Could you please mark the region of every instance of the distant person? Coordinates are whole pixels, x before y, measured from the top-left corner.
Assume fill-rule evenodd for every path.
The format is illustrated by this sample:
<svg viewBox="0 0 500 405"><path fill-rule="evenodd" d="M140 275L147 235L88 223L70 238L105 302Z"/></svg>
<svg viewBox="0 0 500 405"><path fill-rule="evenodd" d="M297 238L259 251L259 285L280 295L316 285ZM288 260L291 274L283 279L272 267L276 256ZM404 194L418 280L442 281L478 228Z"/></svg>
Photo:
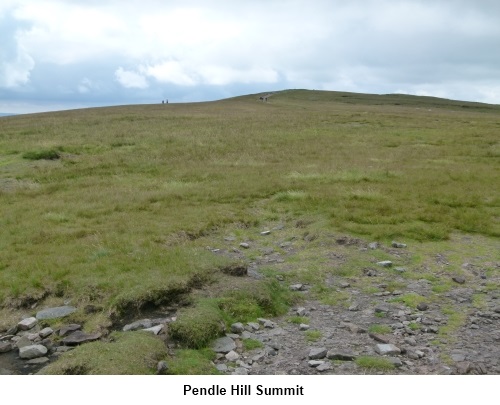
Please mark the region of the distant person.
<svg viewBox="0 0 500 405"><path fill-rule="evenodd" d="M165 104L165 102L166 101L162 100L162 104Z"/></svg>

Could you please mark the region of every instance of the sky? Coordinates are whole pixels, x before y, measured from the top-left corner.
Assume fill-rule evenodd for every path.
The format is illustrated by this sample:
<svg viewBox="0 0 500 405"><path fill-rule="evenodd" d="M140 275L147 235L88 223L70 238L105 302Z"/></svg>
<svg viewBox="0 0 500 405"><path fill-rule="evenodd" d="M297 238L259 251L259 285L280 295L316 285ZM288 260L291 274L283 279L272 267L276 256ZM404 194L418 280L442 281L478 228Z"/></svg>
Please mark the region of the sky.
<svg viewBox="0 0 500 405"><path fill-rule="evenodd" d="M0 112L27 113L98 106L171 102L191 102L215 100L239 95L298 88L382 94L403 93L500 104L500 0L157 0L1 0L0 5Z"/></svg>

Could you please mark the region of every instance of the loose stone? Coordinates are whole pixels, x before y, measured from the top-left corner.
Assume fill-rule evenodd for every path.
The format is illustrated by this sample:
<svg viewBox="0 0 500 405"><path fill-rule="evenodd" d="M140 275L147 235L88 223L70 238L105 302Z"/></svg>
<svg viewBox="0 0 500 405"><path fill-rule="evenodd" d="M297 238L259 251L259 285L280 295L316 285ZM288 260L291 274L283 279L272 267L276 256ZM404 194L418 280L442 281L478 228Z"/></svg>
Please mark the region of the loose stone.
<svg viewBox="0 0 500 405"><path fill-rule="evenodd" d="M84 332L80 331L75 331L70 335L64 338L62 341L65 345L77 345L97 340L101 337L101 333L88 334Z"/></svg>
<svg viewBox="0 0 500 405"><path fill-rule="evenodd" d="M129 324L125 325L122 330L125 332L128 331L135 331L135 330L151 328L153 325L151 320L149 319L142 319Z"/></svg>
<svg viewBox="0 0 500 405"><path fill-rule="evenodd" d="M249 249L250 247L250 245L248 244L249 243L243 242L239 244L239 246L245 249Z"/></svg>
<svg viewBox="0 0 500 405"><path fill-rule="evenodd" d="M235 361L239 359L240 357L240 355L233 350L229 352L225 355L225 358L229 361Z"/></svg>
<svg viewBox="0 0 500 405"><path fill-rule="evenodd" d="M327 356L326 357L331 360L351 361L355 360L356 356L355 355L351 353L341 352L333 350L331 350L327 352Z"/></svg>
<svg viewBox="0 0 500 405"><path fill-rule="evenodd" d="M318 360L312 360L308 361L308 363L309 366L314 368L319 366L325 363L324 361Z"/></svg>
<svg viewBox="0 0 500 405"><path fill-rule="evenodd" d="M407 246L406 244L394 241L392 241L392 247L397 248L406 248Z"/></svg>
<svg viewBox="0 0 500 405"><path fill-rule="evenodd" d="M378 354L383 355L397 355L401 354L401 350L399 348L392 344L378 344L375 346L375 350Z"/></svg>
<svg viewBox="0 0 500 405"><path fill-rule="evenodd" d="M299 326L299 330L304 331L309 329L310 327L310 325L304 324L300 324Z"/></svg>
<svg viewBox="0 0 500 405"><path fill-rule="evenodd" d="M81 325L77 324L68 324L70 325L63 326L59 331L59 336L64 336L71 332L81 329Z"/></svg>
<svg viewBox="0 0 500 405"><path fill-rule="evenodd" d="M315 360L325 358L327 354L328 350L325 348L312 348L309 352L308 357L310 358L308 359Z"/></svg>
<svg viewBox="0 0 500 405"><path fill-rule="evenodd" d="M236 333L242 333L245 329L244 325L242 323L238 322L231 325L231 332Z"/></svg>
<svg viewBox="0 0 500 405"><path fill-rule="evenodd" d="M290 285L289 289L292 291L303 291L304 289L304 285L302 284L292 284L294 285Z"/></svg>
<svg viewBox="0 0 500 405"><path fill-rule="evenodd" d="M48 327L47 327L43 329L39 332L39 336L42 338L45 338L49 336L54 332L52 328Z"/></svg>
<svg viewBox="0 0 500 405"><path fill-rule="evenodd" d="M452 280L459 284L464 284L466 280L465 279L464 277L460 276L454 276L453 278L452 276Z"/></svg>
<svg viewBox="0 0 500 405"><path fill-rule="evenodd" d="M19 354L20 358L25 359L32 359L44 356L48 351L46 347L42 345L33 345L29 346L25 346L21 348L20 347Z"/></svg>
<svg viewBox="0 0 500 405"><path fill-rule="evenodd" d="M228 337L221 337L223 338L216 339L212 345L212 349L217 353L228 353L233 350L236 349L236 344L232 338Z"/></svg>
<svg viewBox="0 0 500 405"><path fill-rule="evenodd" d="M77 308L70 306L63 306L59 307L49 308L39 311L36 315L36 318L39 320L54 319L61 318L73 313L77 310Z"/></svg>
<svg viewBox="0 0 500 405"><path fill-rule="evenodd" d="M161 331L163 329L164 325L160 324L149 328L141 329L144 331L152 333L156 335L158 335Z"/></svg>
<svg viewBox="0 0 500 405"><path fill-rule="evenodd" d="M330 362L322 362L324 363L316 367L316 370L320 372L331 370L333 368Z"/></svg>
<svg viewBox="0 0 500 405"><path fill-rule="evenodd" d="M25 331L33 328L37 323L38 322L36 318L32 317L24 319L17 324L19 330Z"/></svg>
<svg viewBox="0 0 500 405"><path fill-rule="evenodd" d="M384 267L391 267L393 263L391 261L387 260L385 261L383 261L377 262L377 265Z"/></svg>
<svg viewBox="0 0 500 405"><path fill-rule="evenodd" d="M0 342L0 353L4 353L8 352L12 350L12 344L9 342Z"/></svg>

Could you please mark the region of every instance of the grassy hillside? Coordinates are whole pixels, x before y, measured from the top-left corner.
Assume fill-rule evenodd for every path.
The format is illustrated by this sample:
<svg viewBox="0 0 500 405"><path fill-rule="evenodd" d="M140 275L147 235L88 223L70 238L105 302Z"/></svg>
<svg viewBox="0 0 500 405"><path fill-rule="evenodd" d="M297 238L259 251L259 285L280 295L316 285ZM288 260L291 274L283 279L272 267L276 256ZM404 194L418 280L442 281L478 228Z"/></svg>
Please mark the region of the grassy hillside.
<svg viewBox="0 0 500 405"><path fill-rule="evenodd" d="M479 234L492 239L500 236L499 209L500 106L400 95L367 95L348 93L290 90L273 94L265 104L254 95L207 103L125 106L6 117L0 120L0 304L6 312L12 308L27 308L34 303L70 300L81 307L90 302L105 308L97 323L114 313L150 302L164 302L214 278L229 261L204 249L213 235L248 235L272 224L303 220L315 222L322 230L351 234L369 240L444 241L455 232Z"/></svg>

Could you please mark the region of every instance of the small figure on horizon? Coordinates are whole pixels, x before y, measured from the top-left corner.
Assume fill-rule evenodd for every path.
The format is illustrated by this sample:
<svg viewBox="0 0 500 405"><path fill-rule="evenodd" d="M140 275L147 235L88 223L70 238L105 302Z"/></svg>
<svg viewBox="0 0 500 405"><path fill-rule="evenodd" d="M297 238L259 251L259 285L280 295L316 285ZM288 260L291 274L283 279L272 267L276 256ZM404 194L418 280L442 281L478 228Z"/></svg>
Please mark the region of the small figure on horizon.
<svg viewBox="0 0 500 405"><path fill-rule="evenodd" d="M162 104L165 104L165 102L166 101L162 100Z"/></svg>

